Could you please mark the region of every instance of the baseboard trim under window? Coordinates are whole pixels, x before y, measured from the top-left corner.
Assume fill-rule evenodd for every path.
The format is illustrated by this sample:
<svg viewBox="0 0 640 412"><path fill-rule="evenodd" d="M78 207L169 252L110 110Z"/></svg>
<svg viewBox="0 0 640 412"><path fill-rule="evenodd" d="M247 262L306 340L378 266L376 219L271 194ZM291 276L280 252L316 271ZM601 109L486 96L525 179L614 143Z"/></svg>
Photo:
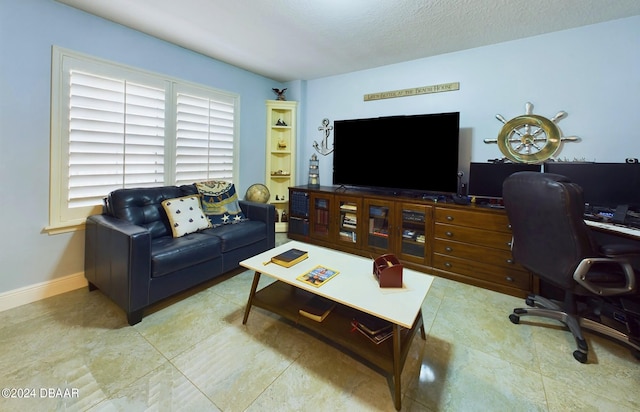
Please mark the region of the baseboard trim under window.
<svg viewBox="0 0 640 412"><path fill-rule="evenodd" d="M20 288L0 294L0 312L40 300L87 286L88 284L83 272L81 272L52 280Z"/></svg>

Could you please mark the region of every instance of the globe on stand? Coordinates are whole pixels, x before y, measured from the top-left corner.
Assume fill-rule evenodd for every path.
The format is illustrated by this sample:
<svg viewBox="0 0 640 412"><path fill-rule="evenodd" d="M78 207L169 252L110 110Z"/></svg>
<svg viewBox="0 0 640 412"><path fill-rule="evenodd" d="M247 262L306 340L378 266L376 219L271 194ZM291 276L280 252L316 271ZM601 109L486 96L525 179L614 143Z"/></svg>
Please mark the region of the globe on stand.
<svg viewBox="0 0 640 412"><path fill-rule="evenodd" d="M270 191L265 185L257 183L250 186L247 190L245 196L245 200L261 203L267 203L270 197Z"/></svg>

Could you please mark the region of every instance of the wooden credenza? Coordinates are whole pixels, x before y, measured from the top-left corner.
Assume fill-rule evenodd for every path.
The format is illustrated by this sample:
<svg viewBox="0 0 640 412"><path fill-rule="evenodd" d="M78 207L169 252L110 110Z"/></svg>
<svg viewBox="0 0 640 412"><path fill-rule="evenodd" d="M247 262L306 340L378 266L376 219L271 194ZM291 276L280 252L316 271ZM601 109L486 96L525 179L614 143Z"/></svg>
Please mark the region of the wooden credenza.
<svg viewBox="0 0 640 412"><path fill-rule="evenodd" d="M510 251L511 233L507 216L504 210L472 205L461 205L428 199L391 195L326 186L314 189L302 186L289 188L291 218L287 236L292 239L370 257L392 252L405 267L519 297L538 292L538 284L535 278L514 260Z"/></svg>

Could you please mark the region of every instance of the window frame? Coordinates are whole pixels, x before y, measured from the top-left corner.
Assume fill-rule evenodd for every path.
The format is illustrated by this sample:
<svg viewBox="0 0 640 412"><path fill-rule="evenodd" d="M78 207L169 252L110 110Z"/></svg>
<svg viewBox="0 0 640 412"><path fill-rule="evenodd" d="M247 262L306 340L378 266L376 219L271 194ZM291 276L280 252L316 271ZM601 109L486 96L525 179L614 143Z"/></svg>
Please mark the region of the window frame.
<svg viewBox="0 0 640 412"><path fill-rule="evenodd" d="M205 98L213 99L218 98L230 101L233 108L233 135L232 176L229 180L237 186L240 168L239 155L240 140L239 119L240 98L238 94L125 65L98 58L53 45L52 51L51 110L50 167L49 225L43 230L50 234L61 233L83 229L87 216L102 213L102 205L70 208L67 201L69 192L68 183L69 158L68 154L69 138L69 74L71 69L80 69L91 73L139 83L156 87L160 85L165 91L164 160L164 185L176 185L176 122L177 117L176 96L179 91L189 90Z"/></svg>

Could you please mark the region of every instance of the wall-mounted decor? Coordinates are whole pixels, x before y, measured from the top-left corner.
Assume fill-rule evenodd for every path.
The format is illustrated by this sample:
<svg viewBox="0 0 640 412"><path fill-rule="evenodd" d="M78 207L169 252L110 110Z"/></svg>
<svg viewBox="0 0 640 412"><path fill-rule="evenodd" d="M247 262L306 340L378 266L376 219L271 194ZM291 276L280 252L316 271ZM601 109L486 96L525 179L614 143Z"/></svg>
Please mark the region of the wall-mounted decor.
<svg viewBox="0 0 640 412"><path fill-rule="evenodd" d="M451 83L447 83L428 86L418 87L406 89L389 91L366 94L364 96L364 101L369 101L393 98L405 97L426 94L455 91L460 89L460 82L453 82Z"/></svg>
<svg viewBox="0 0 640 412"><path fill-rule="evenodd" d="M497 119L504 124L497 139L484 139L484 143L497 143L501 151L507 159L517 163L540 163L552 157L557 151L562 141L579 141L578 136L562 137L561 132L556 123L568 114L563 111L558 112L553 118L549 119L542 116L533 114L533 104L528 101L525 105L525 115L518 116L508 121L499 114L495 115Z"/></svg>
<svg viewBox="0 0 640 412"><path fill-rule="evenodd" d="M317 152L325 156L334 151L332 142L330 149L328 141L331 131L333 130L333 126L329 126L330 122L328 118L322 119L322 125L318 127L318 130L323 132L324 136L319 145L317 141L314 141L313 146Z"/></svg>

